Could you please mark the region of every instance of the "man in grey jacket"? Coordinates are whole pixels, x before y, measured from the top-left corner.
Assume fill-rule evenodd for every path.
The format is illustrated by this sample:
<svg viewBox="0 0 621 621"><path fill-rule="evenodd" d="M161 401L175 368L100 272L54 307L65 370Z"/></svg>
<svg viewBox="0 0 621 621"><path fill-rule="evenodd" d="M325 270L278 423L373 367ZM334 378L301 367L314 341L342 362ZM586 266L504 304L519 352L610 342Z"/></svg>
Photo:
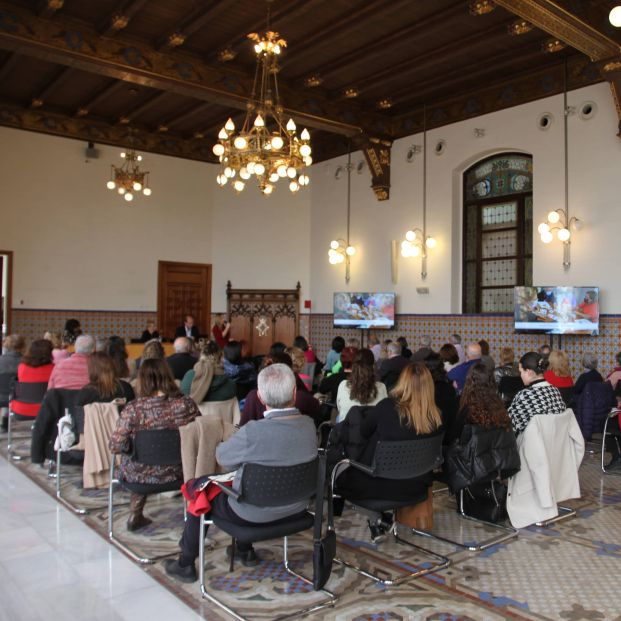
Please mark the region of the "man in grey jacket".
<svg viewBox="0 0 621 621"><path fill-rule="evenodd" d="M309 462L317 456L316 432L312 419L301 414L294 406L296 390L295 376L290 368L283 364L273 364L262 370L258 377L258 397L266 407L264 419L249 422L216 449L216 457L219 464L229 471L236 471L233 488L239 490L244 464L249 462L274 466L288 466ZM260 507L241 503L221 493L212 500L210 514L243 525L278 521L305 511L308 503L304 501L277 507ZM197 578L195 561L199 553L199 530L200 518L189 514L180 543L181 553L178 559L165 561L165 569L168 574L183 582L194 582ZM255 566L259 561L251 544L237 542L235 555L245 566ZM231 556L230 546L226 553Z"/></svg>

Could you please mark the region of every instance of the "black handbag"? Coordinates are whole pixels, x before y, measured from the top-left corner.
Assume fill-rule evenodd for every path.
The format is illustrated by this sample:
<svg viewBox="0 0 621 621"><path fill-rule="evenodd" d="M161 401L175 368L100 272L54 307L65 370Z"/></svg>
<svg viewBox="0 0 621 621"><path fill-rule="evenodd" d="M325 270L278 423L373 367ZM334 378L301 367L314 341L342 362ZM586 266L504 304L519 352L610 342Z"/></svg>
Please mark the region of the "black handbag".
<svg viewBox="0 0 621 621"><path fill-rule="evenodd" d="M507 517L506 506L507 490L507 486L497 479L472 485L463 489L463 509L465 514L471 517L481 520L493 523L497 523L503 520Z"/></svg>
<svg viewBox="0 0 621 621"><path fill-rule="evenodd" d="M327 582L331 574L332 564L334 558L336 554L336 535L334 528L333 508L331 495L329 494L327 499L328 509L328 529L325 536L322 539L323 506L326 470L326 459L325 455L320 455L319 464L319 482L316 497L314 532L313 563L313 586L315 590L320 590Z"/></svg>

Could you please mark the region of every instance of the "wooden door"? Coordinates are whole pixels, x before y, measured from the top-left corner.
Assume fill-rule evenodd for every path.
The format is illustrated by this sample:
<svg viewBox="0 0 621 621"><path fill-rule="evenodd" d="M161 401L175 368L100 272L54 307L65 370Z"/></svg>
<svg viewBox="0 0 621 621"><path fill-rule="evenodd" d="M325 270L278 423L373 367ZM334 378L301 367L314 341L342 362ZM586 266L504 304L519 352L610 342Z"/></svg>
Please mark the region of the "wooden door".
<svg viewBox="0 0 621 621"><path fill-rule="evenodd" d="M176 328L182 325L186 314L193 315L200 335L208 335L211 329L211 265L204 264L158 261L158 304L157 308L158 322L158 327L163 337L168 338L173 338Z"/></svg>
<svg viewBox="0 0 621 621"><path fill-rule="evenodd" d="M11 333L12 288L12 269L13 251L0 250L0 331L3 337ZM6 268L6 282L2 281Z"/></svg>

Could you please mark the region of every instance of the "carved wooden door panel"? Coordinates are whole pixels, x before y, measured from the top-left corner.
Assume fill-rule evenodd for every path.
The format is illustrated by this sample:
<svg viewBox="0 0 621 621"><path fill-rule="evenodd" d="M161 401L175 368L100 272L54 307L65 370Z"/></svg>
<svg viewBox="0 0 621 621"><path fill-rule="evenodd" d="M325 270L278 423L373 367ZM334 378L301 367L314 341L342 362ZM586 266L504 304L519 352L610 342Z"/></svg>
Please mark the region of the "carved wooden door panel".
<svg viewBox="0 0 621 621"><path fill-rule="evenodd" d="M185 315L189 314L194 316L196 325L201 335L209 333L211 328L211 265L203 264L168 262L160 261L158 268L158 327L163 337L170 338L174 336L175 329L183 323Z"/></svg>

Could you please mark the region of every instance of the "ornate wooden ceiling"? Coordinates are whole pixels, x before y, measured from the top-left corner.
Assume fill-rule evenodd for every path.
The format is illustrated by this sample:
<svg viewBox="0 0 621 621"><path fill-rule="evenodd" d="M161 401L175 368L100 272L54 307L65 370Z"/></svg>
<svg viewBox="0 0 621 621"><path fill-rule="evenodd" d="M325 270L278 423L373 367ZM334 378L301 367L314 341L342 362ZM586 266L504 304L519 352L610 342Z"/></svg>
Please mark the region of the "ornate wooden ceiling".
<svg viewBox="0 0 621 621"><path fill-rule="evenodd" d="M621 90L621 33L608 24L608 11L618 3L613 0L292 0L273 1L271 24L290 44L283 54L279 79L282 100L295 121L310 128L315 162L344 153L351 146L365 149L379 199L388 197L391 140L420 131L424 104L429 129L561 92L563 81L563 62L568 59L570 89L608 79L615 94ZM266 4L247 0L0 0L0 124L124 147L130 126L139 149L213 162L211 148L226 117L242 119L256 64L246 33L265 30Z"/></svg>

